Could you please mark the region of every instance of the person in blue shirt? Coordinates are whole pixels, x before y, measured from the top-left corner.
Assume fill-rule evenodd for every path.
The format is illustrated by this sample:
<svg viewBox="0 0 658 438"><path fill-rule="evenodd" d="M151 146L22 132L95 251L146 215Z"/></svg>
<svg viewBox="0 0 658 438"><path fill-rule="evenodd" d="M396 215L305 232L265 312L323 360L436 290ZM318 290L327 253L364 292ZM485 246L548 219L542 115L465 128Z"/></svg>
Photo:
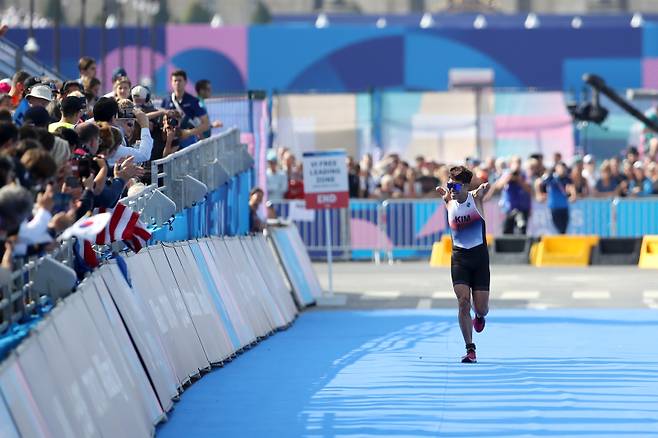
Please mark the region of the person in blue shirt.
<svg viewBox="0 0 658 438"><path fill-rule="evenodd" d="M210 126L207 111L201 107L198 99L185 91L187 80L187 75L185 71L181 70L177 70L171 73L171 83L172 91L171 95L163 99L161 107L165 109L178 111L182 118L179 126L178 137L180 141L180 149L193 144L203 137L203 133L208 130Z"/></svg>
<svg viewBox="0 0 658 438"><path fill-rule="evenodd" d="M206 105L205 100L211 98L212 94L212 86L209 80L205 79L198 80L195 85L195 89L199 100L200 106L207 111L208 109ZM210 122L211 128L220 128L224 125L220 120L215 120ZM202 134L202 138L206 138L210 137L212 133L210 128Z"/></svg>
<svg viewBox="0 0 658 438"><path fill-rule="evenodd" d="M551 212L553 223L560 234L565 234L569 223L569 202L574 201L576 197L575 189L567 167L563 162L558 162L555 166L552 172L547 173L543 178L539 186L539 190L537 196L540 201L546 201Z"/></svg>
<svg viewBox="0 0 658 438"><path fill-rule="evenodd" d="M650 178L647 177L644 168L643 163L639 161L635 161L632 167L633 178L629 180L628 193L631 196L648 196L653 194L653 184Z"/></svg>
<svg viewBox="0 0 658 438"><path fill-rule="evenodd" d="M531 203L532 187L528 182L525 174L521 168L521 161L520 157L516 156L510 160L510 166L493 185L493 190L490 190L485 197L485 201L490 199L497 192L501 192L500 205L505 214L505 218L503 224L503 234L512 234L525 235L527 231L527 225L531 210Z"/></svg>

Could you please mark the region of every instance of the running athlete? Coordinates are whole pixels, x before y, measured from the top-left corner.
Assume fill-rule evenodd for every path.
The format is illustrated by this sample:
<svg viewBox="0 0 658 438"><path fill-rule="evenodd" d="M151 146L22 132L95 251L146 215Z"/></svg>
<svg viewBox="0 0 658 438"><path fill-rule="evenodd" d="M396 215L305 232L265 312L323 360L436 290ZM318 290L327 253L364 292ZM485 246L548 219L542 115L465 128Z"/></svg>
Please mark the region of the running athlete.
<svg viewBox="0 0 658 438"><path fill-rule="evenodd" d="M485 326L485 317L488 312L489 290L490 282L489 259L486 238L485 223L483 215L482 199L490 187L486 182L478 186L476 190L471 191L467 190L473 179L473 172L462 166L454 166L449 171L450 176L446 188L440 186L436 189L446 203L452 239L451 274L454 291L458 300L459 308L458 318L460 327L466 345L466 354L461 358L461 363L476 363L476 347L472 339L472 331L481 332ZM471 295L476 318L471 318Z"/></svg>

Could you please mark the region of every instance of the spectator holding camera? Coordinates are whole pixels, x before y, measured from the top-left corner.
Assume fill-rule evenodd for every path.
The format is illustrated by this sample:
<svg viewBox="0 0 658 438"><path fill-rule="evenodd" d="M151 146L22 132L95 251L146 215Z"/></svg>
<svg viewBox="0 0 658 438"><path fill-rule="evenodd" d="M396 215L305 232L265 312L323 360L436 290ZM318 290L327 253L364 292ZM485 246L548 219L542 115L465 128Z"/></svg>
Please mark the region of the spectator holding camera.
<svg viewBox="0 0 658 438"><path fill-rule="evenodd" d="M567 166L564 162L559 161L551 172L548 172L541 180L537 194L538 201L546 201L550 210L553 223L560 234L565 234L569 223L569 202L576 201L576 191L572 180L569 175Z"/></svg>
<svg viewBox="0 0 658 438"><path fill-rule="evenodd" d="M530 214L532 189L521 169L521 161L520 157L516 156L510 160L510 166L496 182L491 190L485 196L485 201L489 199L497 192L501 192L501 197L500 204L505 214L503 229L503 234L516 234L525 235Z"/></svg>
<svg viewBox="0 0 658 438"><path fill-rule="evenodd" d="M121 128L125 137L126 131L130 130L129 136L133 132L136 121L140 127L140 141L135 145L138 147L128 147L124 137L121 143L117 148L110 151L105 155L109 165L113 165L124 157L133 156L135 164L144 162L150 160L153 144L153 140L150 133L148 119L142 111L136 110L127 103L123 103L123 110L119 113L119 105L115 99L105 97L101 97L94 107L94 121L99 122L105 122Z"/></svg>
<svg viewBox="0 0 658 438"><path fill-rule="evenodd" d="M181 70L176 70L171 75L171 80L172 94L163 100L161 107L165 109L178 111L182 118L179 125L180 129L179 133L180 149L182 149L197 142L210 127L207 111L201 107L198 99L185 91L187 80L187 75L185 71Z"/></svg>

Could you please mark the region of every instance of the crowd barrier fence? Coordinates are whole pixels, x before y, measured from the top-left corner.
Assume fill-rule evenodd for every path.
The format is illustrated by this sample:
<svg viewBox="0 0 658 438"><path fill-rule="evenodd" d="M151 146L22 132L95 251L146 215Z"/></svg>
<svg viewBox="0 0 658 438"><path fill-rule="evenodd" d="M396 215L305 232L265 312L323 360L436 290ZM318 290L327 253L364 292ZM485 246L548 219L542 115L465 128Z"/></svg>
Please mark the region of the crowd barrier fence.
<svg viewBox="0 0 658 438"><path fill-rule="evenodd" d="M319 286L294 226L273 227L269 240L266 236L216 237L153 245L124 259L124 263L114 260L104 264L83 280L76 292L63 299L34 329L29 337L13 351L0 367L0 435L4 437L90 437L103 436L152 437L156 424L164 419L181 392L192 379L214 366L220 366L274 332L290 325L299 314L288 279L294 279L295 287L317 296Z"/></svg>
<svg viewBox="0 0 658 438"><path fill-rule="evenodd" d="M225 132L202 141L162 159L151 162L155 182L132 197L123 198L120 202L139 212L142 220L152 231L152 242L187 240L212 235L246 235L249 229L249 217L248 194L252 184L253 172L253 161L247 151L247 146L240 143L240 132L236 129L230 129ZM78 282L74 269L74 242L68 239L54 252L30 259L16 260L16 265L22 267L12 273L10 282L0 288L0 356L15 347L45 311L49 310L53 301L70 293Z"/></svg>
<svg viewBox="0 0 658 438"><path fill-rule="evenodd" d="M383 200L351 199L348 208L331 211L333 257L346 260L372 259L376 262L383 260L426 258L430 256L433 242L439 241L448 230L445 204L440 198L423 199L397 199ZM639 237L649 234L658 234L658 197L640 198L591 198L578 200L570 204L570 218L567 234L582 235L596 235L602 237ZM315 211L313 222L294 220L312 259L321 260L326 257L326 243L322 211ZM527 229L528 236L558 234L553 224L550 210L546 204L533 201ZM504 214L496 197L484 204L484 213L487 224L487 232L495 236L502 235ZM278 215L285 219L289 217L290 201L283 201L274 205Z"/></svg>

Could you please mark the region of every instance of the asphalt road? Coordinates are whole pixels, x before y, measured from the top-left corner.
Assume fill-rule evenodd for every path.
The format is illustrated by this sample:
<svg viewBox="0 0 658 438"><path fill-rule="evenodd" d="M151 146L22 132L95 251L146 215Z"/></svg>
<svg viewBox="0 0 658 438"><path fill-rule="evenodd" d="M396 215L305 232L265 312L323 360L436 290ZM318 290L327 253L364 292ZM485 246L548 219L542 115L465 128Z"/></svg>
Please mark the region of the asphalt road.
<svg viewBox="0 0 658 438"><path fill-rule="evenodd" d="M492 308L532 308L537 309L560 308L649 308L658 309L658 271L642 269L632 266L595 266L583 268L540 268L522 265L491 265L491 289L490 304ZM422 309L454 307L455 303L451 285L449 268L431 268L428 263L424 262L399 262L392 265L367 262L337 262L333 264L333 282L335 294L347 296L347 304L341 308L354 309L416 308ZM323 288L328 289L327 263L313 263Z"/></svg>

